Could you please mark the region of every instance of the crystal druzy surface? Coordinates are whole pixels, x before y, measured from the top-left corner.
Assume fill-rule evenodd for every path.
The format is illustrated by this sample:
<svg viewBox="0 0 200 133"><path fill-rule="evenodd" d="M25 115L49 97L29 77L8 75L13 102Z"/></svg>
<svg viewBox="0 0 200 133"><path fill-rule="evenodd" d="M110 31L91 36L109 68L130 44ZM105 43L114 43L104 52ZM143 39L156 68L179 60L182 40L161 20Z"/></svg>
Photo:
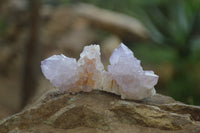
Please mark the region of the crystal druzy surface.
<svg viewBox="0 0 200 133"><path fill-rule="evenodd" d="M122 98L126 99L130 99L139 100L153 96L155 92L154 86L156 85L158 80L158 76L152 71L144 71L140 64L139 60L135 58L133 52L127 47L121 43L119 47L115 49L113 53L110 58L110 64L108 67L108 72L104 70L104 67L101 61L100 54L100 49L99 45L95 45L85 46L83 51L80 55L80 59L77 61L73 58L69 58L63 55L54 55L48 58L41 62L42 71L45 76L52 84L52 85L61 89L68 92L76 92L83 91L88 92L94 90L92 89L97 89L117 94L117 95L121 95Z"/></svg>

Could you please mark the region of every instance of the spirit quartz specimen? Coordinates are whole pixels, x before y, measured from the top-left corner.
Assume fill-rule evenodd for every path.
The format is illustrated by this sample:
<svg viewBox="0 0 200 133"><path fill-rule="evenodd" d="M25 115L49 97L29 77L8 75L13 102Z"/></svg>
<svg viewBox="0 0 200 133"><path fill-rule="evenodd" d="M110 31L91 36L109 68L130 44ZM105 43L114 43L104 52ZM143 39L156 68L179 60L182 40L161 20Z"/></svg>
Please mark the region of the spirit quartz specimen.
<svg viewBox="0 0 200 133"><path fill-rule="evenodd" d="M108 67L108 72L104 70L104 67L101 61L100 56L100 49L99 45L95 45L85 46L83 51L80 55L80 59L77 61L73 58L69 58L63 55L54 55L42 61L41 65L42 71L46 78L50 80L50 81L54 86L66 91L75 93L76 92L83 91L88 92L96 89L109 92L114 93L121 96L121 98L126 99L141 100L153 96L155 92L154 86L156 85L158 80L158 76L152 71L144 71L140 65L140 61L135 58L133 52L127 47L121 43L119 47L115 49L113 53L110 58L110 64Z"/></svg>
<svg viewBox="0 0 200 133"><path fill-rule="evenodd" d="M140 60L139 60L135 58L133 53L128 47L121 43L119 47L116 49L114 51L110 58L110 64L112 64L108 66L108 72L112 79L114 79L116 82L120 87L118 90L122 97L122 98L139 100L142 99L146 98L155 94L155 91L154 86L157 84L158 78L157 74L156 76L153 71L143 71L143 68L141 67Z"/></svg>

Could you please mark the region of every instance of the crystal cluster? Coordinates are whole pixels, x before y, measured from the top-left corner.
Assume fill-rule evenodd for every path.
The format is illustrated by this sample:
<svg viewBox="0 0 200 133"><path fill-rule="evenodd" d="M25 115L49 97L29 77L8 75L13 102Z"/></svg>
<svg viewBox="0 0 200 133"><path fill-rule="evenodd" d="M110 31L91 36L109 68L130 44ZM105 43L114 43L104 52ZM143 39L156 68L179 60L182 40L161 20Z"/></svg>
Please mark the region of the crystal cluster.
<svg viewBox="0 0 200 133"><path fill-rule="evenodd" d="M108 67L108 72L104 70L104 67L101 61L100 54L100 49L99 45L92 45L84 47L84 51L80 54L80 58L77 62L75 58L69 58L63 55L54 55L42 61L41 65L42 71L46 78L50 80L50 81L54 86L59 88L65 91L74 93L76 92L83 91L88 92L94 89L98 89L104 91L110 92L119 95L124 99L130 99L139 100L153 96L155 92L154 86L156 85L158 80L158 76L152 71L144 71L140 64L140 61L135 58L133 52L127 47L121 43L119 47L115 49L110 59L110 64Z"/></svg>
<svg viewBox="0 0 200 133"><path fill-rule="evenodd" d="M116 49L114 51L110 58L110 64L108 67L108 72L111 76L111 78L115 80L120 87L120 93L122 97L122 98L139 100L155 94L155 91L154 86L157 84L158 78L157 74L156 76L153 71L143 71L143 69L140 64L140 60L138 60L135 58L133 53L128 47L121 43L119 47Z"/></svg>
<svg viewBox="0 0 200 133"><path fill-rule="evenodd" d="M88 88L95 89L101 88L102 80L102 73L104 69L104 67L101 61L100 54L100 49L99 45L93 45L89 46L85 46L83 51L80 55L80 59L78 61L78 65L80 66L81 72L80 74L82 78L80 79L85 79L86 86L84 87Z"/></svg>
<svg viewBox="0 0 200 133"><path fill-rule="evenodd" d="M92 89L96 89L101 88L101 84L102 84L101 80L101 76L104 69L104 67L102 63L101 64L100 53L100 49L99 45L89 45L91 46L86 46L83 51L80 55L80 58L77 63L76 59L67 57L62 54L60 55L54 55L48 58L41 62L41 68L43 73L47 79L49 79L53 86L57 87L65 91L72 92L87 91L91 91Z"/></svg>
<svg viewBox="0 0 200 133"><path fill-rule="evenodd" d="M79 74L77 70L78 70L78 65L75 59L66 57L62 54L60 55L54 55L49 58L48 58L41 62L41 67L42 71L46 78L50 80L50 82L54 85L52 86L58 87L63 89L67 89L73 87L73 86L79 79Z"/></svg>

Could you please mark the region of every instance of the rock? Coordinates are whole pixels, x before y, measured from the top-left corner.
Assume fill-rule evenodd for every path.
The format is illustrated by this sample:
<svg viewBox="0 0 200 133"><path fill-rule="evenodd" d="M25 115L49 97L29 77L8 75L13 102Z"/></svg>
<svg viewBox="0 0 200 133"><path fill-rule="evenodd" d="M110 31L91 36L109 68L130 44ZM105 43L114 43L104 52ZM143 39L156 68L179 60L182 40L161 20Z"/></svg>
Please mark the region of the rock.
<svg viewBox="0 0 200 133"><path fill-rule="evenodd" d="M45 25L43 25L42 33L43 37L41 38L43 43L44 43L46 54L50 55L53 53L59 54L62 53L66 54L67 56L79 58L79 55L82 50L82 47L84 47L84 45L90 44L94 42L98 39L98 37L95 30L90 25L88 21L76 15L74 11L69 7L58 6L57 8L51 10L43 14L48 14L44 17L46 18ZM44 10L48 9L47 7L43 7L43 12L45 12Z"/></svg>
<svg viewBox="0 0 200 133"><path fill-rule="evenodd" d="M74 11L78 14L77 15L89 21L93 27L98 27L96 28L102 29L111 33L118 36L124 40L144 40L142 41L147 40L149 39L149 35L147 30L143 24L138 20L135 18L128 16L124 14L118 13L104 9L97 7L93 5L87 4L82 4L79 4L74 7Z"/></svg>
<svg viewBox="0 0 200 133"><path fill-rule="evenodd" d="M25 133L46 132L67 132L71 133L86 132L95 132L99 133L103 132L136 133L144 132L153 133L184 133L188 132L193 133L200 133L200 107L188 105L178 102L169 97L158 94L151 98L142 101L122 100L119 96L109 93L98 91L93 91L89 93L84 92L75 94L65 94L55 90L47 93L36 102L23 110L19 113L0 121L0 132L5 133L9 132L12 133L21 132Z"/></svg>
<svg viewBox="0 0 200 133"><path fill-rule="evenodd" d="M0 120L9 116L14 112L10 112L10 110L6 107L0 104Z"/></svg>

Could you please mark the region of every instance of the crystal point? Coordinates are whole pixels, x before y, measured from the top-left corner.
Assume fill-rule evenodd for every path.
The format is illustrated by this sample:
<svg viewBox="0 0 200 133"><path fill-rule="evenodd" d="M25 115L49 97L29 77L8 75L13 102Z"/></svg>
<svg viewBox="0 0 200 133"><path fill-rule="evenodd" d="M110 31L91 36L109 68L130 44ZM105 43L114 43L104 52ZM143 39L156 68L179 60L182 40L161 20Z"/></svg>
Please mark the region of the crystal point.
<svg viewBox="0 0 200 133"><path fill-rule="evenodd" d="M82 79L85 79L81 82L83 82L88 86L94 89L102 88L101 87L102 81L101 83L102 77L102 73L104 69L104 67L101 61L100 54L100 49L99 45L91 45L89 46L85 46L83 51L80 55L80 60L79 58L78 63L80 67L82 73L80 75Z"/></svg>

